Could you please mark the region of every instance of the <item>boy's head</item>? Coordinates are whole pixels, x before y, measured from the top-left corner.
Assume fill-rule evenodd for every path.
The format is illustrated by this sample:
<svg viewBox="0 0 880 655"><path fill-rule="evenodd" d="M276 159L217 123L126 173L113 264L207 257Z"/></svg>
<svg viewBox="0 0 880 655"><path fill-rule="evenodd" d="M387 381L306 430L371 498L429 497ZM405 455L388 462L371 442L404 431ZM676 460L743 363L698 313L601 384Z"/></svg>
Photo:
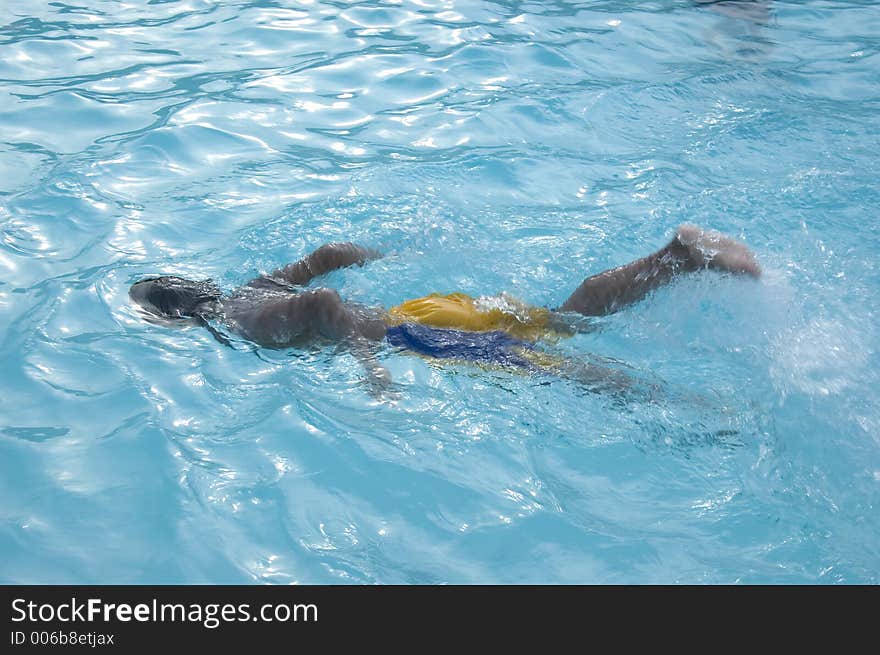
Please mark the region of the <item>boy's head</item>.
<svg viewBox="0 0 880 655"><path fill-rule="evenodd" d="M194 281L174 276L160 276L141 280L131 286L129 294L131 299L149 313L162 318L174 319L201 316L212 311L216 302L223 295L211 280Z"/></svg>

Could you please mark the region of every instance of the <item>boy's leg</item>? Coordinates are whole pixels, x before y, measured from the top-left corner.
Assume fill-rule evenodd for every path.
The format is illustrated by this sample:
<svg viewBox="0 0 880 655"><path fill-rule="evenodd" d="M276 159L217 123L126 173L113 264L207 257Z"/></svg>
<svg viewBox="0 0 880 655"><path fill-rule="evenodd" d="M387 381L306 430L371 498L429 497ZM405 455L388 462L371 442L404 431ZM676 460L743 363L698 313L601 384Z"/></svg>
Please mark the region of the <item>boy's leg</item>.
<svg viewBox="0 0 880 655"><path fill-rule="evenodd" d="M703 230L693 225L682 225L672 240L657 252L623 266L606 271L585 279L558 310L562 312L577 312L586 316L597 316L612 313L641 299L651 291L667 283L678 274L707 268L760 277L761 270L752 252L743 244L718 232Z"/></svg>

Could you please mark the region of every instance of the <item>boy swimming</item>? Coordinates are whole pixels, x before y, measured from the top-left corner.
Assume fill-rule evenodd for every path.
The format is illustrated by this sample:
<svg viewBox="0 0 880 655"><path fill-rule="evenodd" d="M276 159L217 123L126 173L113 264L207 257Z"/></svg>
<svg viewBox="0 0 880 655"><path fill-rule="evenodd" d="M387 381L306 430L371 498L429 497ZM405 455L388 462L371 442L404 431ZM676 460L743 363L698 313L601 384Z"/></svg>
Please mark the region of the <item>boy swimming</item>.
<svg viewBox="0 0 880 655"><path fill-rule="evenodd" d="M575 333L578 317L593 317L612 313L637 301L681 274L708 268L758 278L762 272L752 252L743 244L722 234L683 224L669 243L656 252L625 265L586 278L557 309L530 306L506 296L475 299L464 294L434 294L405 302L387 310L344 301L335 290L326 287L304 288L315 279L337 269L363 264L383 256L377 251L350 243L328 243L300 260L250 281L227 296L210 281L194 281L174 276L147 277L130 288L130 298L154 318L194 322L209 326L209 321L217 321L244 338L266 348L300 347L331 342L347 345L366 367L372 388L382 388L391 378L375 357L376 347L381 341L424 356L532 370L559 369L559 361L549 362L534 346L541 340ZM581 367L573 377L593 376Z"/></svg>

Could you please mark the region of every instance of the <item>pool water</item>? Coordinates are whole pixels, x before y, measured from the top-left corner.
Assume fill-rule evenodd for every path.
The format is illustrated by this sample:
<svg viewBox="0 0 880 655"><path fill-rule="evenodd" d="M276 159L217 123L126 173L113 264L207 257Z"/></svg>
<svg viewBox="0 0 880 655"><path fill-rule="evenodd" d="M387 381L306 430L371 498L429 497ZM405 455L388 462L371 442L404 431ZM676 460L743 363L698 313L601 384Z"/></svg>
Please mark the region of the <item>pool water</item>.
<svg viewBox="0 0 880 655"><path fill-rule="evenodd" d="M880 222L880 6L870 2L688 2L485 2L473 0L87 2L83 6L22 0L0 6L0 578L15 583L877 583L880 578L880 419L878 341ZM351 240L381 249L386 258L326 278L346 299L387 306L429 293L509 294L538 305L556 306L589 274L633 260L663 245L683 221L718 229L749 242L766 270L760 282L709 273L688 276L626 311L598 320L595 331L547 346L552 352L579 359L606 358L647 380L661 392L621 400L570 381L429 360L386 349L380 357L395 379L393 393L378 401L365 390L356 359L328 348L299 352L223 346L204 329L147 324L128 303L127 286L143 275L166 273L213 279L227 290L331 240Z"/></svg>

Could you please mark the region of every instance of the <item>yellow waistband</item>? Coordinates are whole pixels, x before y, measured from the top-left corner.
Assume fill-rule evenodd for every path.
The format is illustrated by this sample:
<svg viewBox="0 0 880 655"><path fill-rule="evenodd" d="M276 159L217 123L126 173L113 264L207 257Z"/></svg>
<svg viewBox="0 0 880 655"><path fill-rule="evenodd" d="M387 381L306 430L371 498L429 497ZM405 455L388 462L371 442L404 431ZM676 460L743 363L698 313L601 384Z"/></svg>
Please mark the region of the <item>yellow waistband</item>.
<svg viewBox="0 0 880 655"><path fill-rule="evenodd" d="M459 293L444 295L435 293L424 297L407 301L392 308L389 312L389 324L394 325L407 322L413 322L433 327L474 331L487 331L502 330L517 338L532 341L547 336L549 310L530 306L506 296L495 298L482 298L477 300L465 294Z"/></svg>

